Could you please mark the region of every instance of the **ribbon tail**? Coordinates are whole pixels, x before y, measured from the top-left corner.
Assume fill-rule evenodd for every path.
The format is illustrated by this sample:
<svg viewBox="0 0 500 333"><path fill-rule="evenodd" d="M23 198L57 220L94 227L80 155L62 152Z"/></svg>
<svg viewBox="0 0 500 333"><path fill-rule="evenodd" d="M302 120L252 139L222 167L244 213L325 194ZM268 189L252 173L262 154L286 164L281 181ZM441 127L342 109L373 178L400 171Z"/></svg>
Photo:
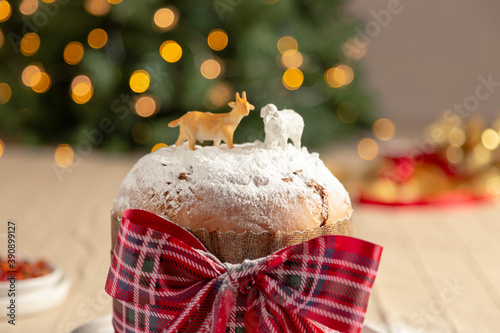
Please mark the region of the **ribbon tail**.
<svg viewBox="0 0 500 333"><path fill-rule="evenodd" d="M226 329L231 318L231 314L237 299L238 291L228 276L223 280L221 287L219 289L213 304L213 319L211 324L211 328L210 332L218 333L222 333L226 332Z"/></svg>

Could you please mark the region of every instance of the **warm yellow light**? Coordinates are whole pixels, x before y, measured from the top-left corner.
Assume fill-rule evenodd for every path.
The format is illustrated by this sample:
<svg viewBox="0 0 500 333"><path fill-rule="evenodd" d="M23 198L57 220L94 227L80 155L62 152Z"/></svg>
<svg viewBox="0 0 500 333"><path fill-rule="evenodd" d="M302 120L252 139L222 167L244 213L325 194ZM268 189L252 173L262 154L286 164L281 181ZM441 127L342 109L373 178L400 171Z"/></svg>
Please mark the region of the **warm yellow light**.
<svg viewBox="0 0 500 333"><path fill-rule="evenodd" d="M481 141L484 147L489 150L493 150L497 149L500 143L500 137L498 132L493 129L489 128L485 130L484 130L481 136Z"/></svg>
<svg viewBox="0 0 500 333"><path fill-rule="evenodd" d="M395 134L396 130L395 125L392 121L386 118L381 118L377 120L376 120L373 125L372 127L372 131L374 135L377 139L385 141L393 138Z"/></svg>
<svg viewBox="0 0 500 333"><path fill-rule="evenodd" d="M207 40L207 42L210 48L216 51L218 51L222 50L227 46L228 42L228 37L227 33L223 30L219 29L213 29L209 34Z"/></svg>
<svg viewBox="0 0 500 333"><path fill-rule="evenodd" d="M154 21L155 25L163 31L167 31L170 30L175 27L178 21L178 16L179 18L178 11L173 7L165 7L167 8L162 8L156 11L154 15Z"/></svg>
<svg viewBox="0 0 500 333"><path fill-rule="evenodd" d="M466 138L466 134L464 130L458 127L453 127L448 133L448 142L452 145L459 147L463 145L465 142Z"/></svg>
<svg viewBox="0 0 500 333"><path fill-rule="evenodd" d="M496 196L500 196L500 176L493 176L488 179L486 183L486 191L491 195Z"/></svg>
<svg viewBox="0 0 500 333"><path fill-rule="evenodd" d="M120 3L124 0L108 0L109 3L115 5Z"/></svg>
<svg viewBox="0 0 500 333"><path fill-rule="evenodd" d="M234 95L231 86L225 82L221 82L216 85L211 89L209 91L206 97L208 98L208 103L204 103L210 108L219 108L227 104L232 96Z"/></svg>
<svg viewBox="0 0 500 333"><path fill-rule="evenodd" d="M143 96L139 98L138 98L135 103L135 110L138 115L142 117L147 117L151 116L156 113L158 109L156 101L151 97L149 96Z"/></svg>
<svg viewBox="0 0 500 333"><path fill-rule="evenodd" d="M140 144L144 144L150 141L152 136L152 130L151 128L148 124L144 123L137 123L132 129L132 136L135 142L139 143Z"/></svg>
<svg viewBox="0 0 500 333"><path fill-rule="evenodd" d="M302 65L303 61L303 57L301 53L299 51L293 50L286 50L282 56L281 61L284 67L289 68L298 68Z"/></svg>
<svg viewBox="0 0 500 333"><path fill-rule="evenodd" d="M176 42L172 40L168 40L163 43L160 47L160 54L164 60L170 63L174 63L178 61L182 56L182 49L180 45Z"/></svg>
<svg viewBox="0 0 500 333"><path fill-rule="evenodd" d="M0 157L4 154L5 148L4 142L0 139Z"/></svg>
<svg viewBox="0 0 500 333"><path fill-rule="evenodd" d="M462 148L455 146L450 145L446 150L446 156L449 162L453 163L454 164L461 162L464 156L464 152L463 152Z"/></svg>
<svg viewBox="0 0 500 333"><path fill-rule="evenodd" d="M340 121L348 124L353 123L357 120L359 115L355 108L355 107L352 103L348 102L343 102L341 103L340 103L337 109L337 115Z"/></svg>
<svg viewBox="0 0 500 333"><path fill-rule="evenodd" d="M23 0L19 6L19 9L22 14L27 15L31 15L35 13L38 8L38 0Z"/></svg>
<svg viewBox="0 0 500 333"><path fill-rule="evenodd" d="M20 43L20 45L21 53L26 56L30 56L34 54L38 51L40 44L40 39L38 35L35 33L31 32L24 35Z"/></svg>
<svg viewBox="0 0 500 333"><path fill-rule="evenodd" d="M202 63L200 70L202 75L206 78L209 79L214 79L218 77L220 75L221 71L221 66L218 61L217 61L213 59L208 59Z"/></svg>
<svg viewBox="0 0 500 333"><path fill-rule="evenodd" d="M110 3L106 0L85 0L84 5L85 9L91 14L97 16L102 16L108 13L111 8L111 7Z"/></svg>
<svg viewBox="0 0 500 333"><path fill-rule="evenodd" d="M51 3L57 0L41 0L46 3Z"/></svg>
<svg viewBox="0 0 500 333"><path fill-rule="evenodd" d="M0 104L4 104L8 102L10 100L12 93L11 89L9 85L5 83L0 83Z"/></svg>
<svg viewBox="0 0 500 333"><path fill-rule="evenodd" d="M343 53L348 57L351 59L355 60L359 60L360 59L366 54L367 50L367 45L365 41L358 37L353 37L348 40L342 45Z"/></svg>
<svg viewBox="0 0 500 333"><path fill-rule="evenodd" d="M90 32L87 39L88 43L91 47L95 49L99 49L105 46L107 42L108 38L107 32L103 30L98 28L99 29L95 29Z"/></svg>
<svg viewBox="0 0 500 333"><path fill-rule="evenodd" d="M3 45L5 40L5 37L1 29L0 30L0 49Z"/></svg>
<svg viewBox="0 0 500 333"><path fill-rule="evenodd" d="M0 1L0 22L3 22L9 19L11 15L12 11L12 9L10 4L7 0L4 0Z"/></svg>
<svg viewBox="0 0 500 333"><path fill-rule="evenodd" d="M129 81L129 85L132 90L137 93L142 93L146 91L149 87L150 83L150 76L148 72L144 70L135 70L131 76Z"/></svg>
<svg viewBox="0 0 500 333"><path fill-rule="evenodd" d="M377 157L379 150L378 145L376 141L370 138L365 138L360 141L358 145L358 153L360 157L366 160L371 160Z"/></svg>
<svg viewBox="0 0 500 333"><path fill-rule="evenodd" d="M33 65L28 65L23 71L21 76L23 84L29 87L33 87L32 86L37 84L39 82L35 80L39 80L41 76L36 76L35 78L35 74L43 72L42 71L42 70L39 66Z"/></svg>
<svg viewBox="0 0 500 333"><path fill-rule="evenodd" d="M288 50L292 50L296 51L298 48L298 44L295 38L294 38L290 36L285 36L280 38L277 44L277 47L280 53L283 54Z"/></svg>
<svg viewBox="0 0 500 333"><path fill-rule="evenodd" d="M79 75L72 80L71 87L71 96L74 102L78 104L84 104L88 102L92 98L93 94L93 88L92 83L89 77L85 75Z"/></svg>
<svg viewBox="0 0 500 333"><path fill-rule="evenodd" d="M168 145L164 143L159 143L155 144L151 150L151 152L154 152L159 149L163 148L168 147Z"/></svg>
<svg viewBox="0 0 500 333"><path fill-rule="evenodd" d="M63 55L64 59L67 63L71 65L75 65L79 63L82 59L84 55L84 49L82 44L78 42L71 42L65 47Z"/></svg>
<svg viewBox="0 0 500 333"><path fill-rule="evenodd" d="M350 84L354 78L354 73L351 67L344 65L340 65L329 69L325 72L324 80L330 87L337 88Z"/></svg>
<svg viewBox="0 0 500 333"><path fill-rule="evenodd" d="M57 165L62 168L68 167L73 163L74 159L74 153L73 149L70 145L66 144L61 144L56 148L54 157Z"/></svg>
<svg viewBox="0 0 500 333"><path fill-rule="evenodd" d="M51 85L51 79L49 75L47 73L43 72L38 72L33 75L31 82L32 82L32 87L31 85L32 90L38 93L44 93L49 90L49 89Z"/></svg>
<svg viewBox="0 0 500 333"><path fill-rule="evenodd" d="M283 75L282 80L283 85L289 90L294 90L298 89L302 85L304 78L303 73L298 69L293 68L291 69L287 69Z"/></svg>

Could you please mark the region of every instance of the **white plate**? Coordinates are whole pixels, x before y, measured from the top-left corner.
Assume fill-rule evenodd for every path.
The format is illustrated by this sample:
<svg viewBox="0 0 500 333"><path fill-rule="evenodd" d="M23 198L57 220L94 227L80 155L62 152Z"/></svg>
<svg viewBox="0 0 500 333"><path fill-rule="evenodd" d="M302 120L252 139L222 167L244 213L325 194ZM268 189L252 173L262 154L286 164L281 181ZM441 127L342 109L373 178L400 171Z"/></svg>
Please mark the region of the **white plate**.
<svg viewBox="0 0 500 333"><path fill-rule="evenodd" d="M101 317L93 320L78 327L70 333L115 333L114 329L112 325L112 314L107 316Z"/></svg>
<svg viewBox="0 0 500 333"><path fill-rule="evenodd" d="M39 313L51 309L64 301L69 293L70 285L69 278L64 274L62 270L55 268L53 272L40 277L24 280L16 281L15 294L16 315L23 316ZM7 292L10 287L10 281L0 282L0 308L4 309L5 307L9 306L11 298L9 297Z"/></svg>

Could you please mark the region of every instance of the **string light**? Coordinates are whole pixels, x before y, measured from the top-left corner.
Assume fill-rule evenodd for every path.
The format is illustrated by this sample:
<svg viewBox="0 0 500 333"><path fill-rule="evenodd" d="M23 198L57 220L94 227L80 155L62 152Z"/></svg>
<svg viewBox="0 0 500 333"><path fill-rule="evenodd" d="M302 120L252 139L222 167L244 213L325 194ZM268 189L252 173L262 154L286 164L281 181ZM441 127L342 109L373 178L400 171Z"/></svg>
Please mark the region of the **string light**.
<svg viewBox="0 0 500 333"><path fill-rule="evenodd" d="M158 143L156 144L152 147L151 152L152 153L158 150L159 149L163 148L168 147L168 145L164 143Z"/></svg>
<svg viewBox="0 0 500 333"><path fill-rule="evenodd" d="M339 88L349 84L353 81L354 77L354 73L351 67L344 65L339 65L339 66L328 69L325 73L324 79L327 84L333 88Z"/></svg>
<svg viewBox="0 0 500 333"><path fill-rule="evenodd" d="M97 16L102 16L106 14L110 11L111 7L111 4L106 0L85 0L84 5L85 9L91 14Z"/></svg>
<svg viewBox="0 0 500 333"><path fill-rule="evenodd" d="M144 70L135 70L131 76L129 81L129 85L132 90L137 93L142 93L146 91L149 87L150 83L150 76L148 72Z"/></svg>
<svg viewBox="0 0 500 333"><path fill-rule="evenodd" d="M367 51L367 45L365 41L360 38L356 37L354 37L349 39L342 45L343 53L349 58L354 60L358 60L365 56L365 55Z"/></svg>
<svg viewBox="0 0 500 333"><path fill-rule="evenodd" d="M376 120L373 125L372 127L372 131L375 137L380 140L386 141L392 139L394 136L396 131L395 124L390 120L386 118L381 118L377 120Z"/></svg>
<svg viewBox="0 0 500 333"><path fill-rule="evenodd" d="M3 156L5 150L5 146L3 141L0 138L0 157Z"/></svg>
<svg viewBox="0 0 500 333"><path fill-rule="evenodd" d="M456 146L450 145L446 150L446 157L450 163L456 164L463 160L464 154L462 148Z"/></svg>
<svg viewBox="0 0 500 333"><path fill-rule="evenodd" d="M30 56L35 54L38 50L40 45L40 39L38 35L35 33L31 32L24 35L20 43L20 49L22 54L26 56Z"/></svg>
<svg viewBox="0 0 500 333"><path fill-rule="evenodd" d="M209 60L204 61L201 66L200 69L201 73L205 78L210 79L214 79L218 77L220 75L221 71L221 67L220 63L216 60L212 59L207 59Z"/></svg>
<svg viewBox="0 0 500 333"><path fill-rule="evenodd" d="M182 56L182 49L180 45L176 42L172 40L168 40L163 43L160 47L160 54L164 60L170 63L174 63L178 61Z"/></svg>
<svg viewBox="0 0 500 333"><path fill-rule="evenodd" d="M466 138L466 134L464 130L458 127L453 127L448 133L448 141L451 145L459 147L463 145L465 142Z"/></svg>
<svg viewBox="0 0 500 333"><path fill-rule="evenodd" d="M168 31L175 27L178 21L178 17L179 17L177 9L173 7L165 7L157 10L154 16L153 20L157 28L163 31Z"/></svg>
<svg viewBox="0 0 500 333"><path fill-rule="evenodd" d="M135 105L135 110L138 115L142 117L149 117L156 113L158 109L158 107L156 101L150 96L142 96L136 100Z"/></svg>
<svg viewBox="0 0 500 333"><path fill-rule="evenodd" d="M285 36L280 38L277 44L277 47L280 53L283 54L287 51L290 50L297 51L298 47L298 43L297 43L296 39L290 36Z"/></svg>
<svg viewBox="0 0 500 333"><path fill-rule="evenodd" d="M57 0L41 0L46 3L51 3Z"/></svg>
<svg viewBox="0 0 500 333"><path fill-rule="evenodd" d="M61 144L56 148L54 156L56 164L60 167L63 168L70 167L74 160L74 153L73 149L70 145L66 144Z"/></svg>
<svg viewBox="0 0 500 333"><path fill-rule="evenodd" d="M227 33L223 30L219 29L213 29L209 34L207 40L207 42L210 48L216 51L218 51L222 50L227 46L228 42L228 37Z"/></svg>
<svg viewBox="0 0 500 333"><path fill-rule="evenodd" d="M113 5L115 5L120 3L124 0L108 0L109 3Z"/></svg>
<svg viewBox="0 0 500 333"><path fill-rule="evenodd" d="M10 86L6 83L0 83L0 104L3 104L7 103L10 99L12 95L12 92Z"/></svg>
<svg viewBox="0 0 500 333"><path fill-rule="evenodd" d="M355 108L353 104L349 102L344 102L340 103L337 109L337 115L340 121L347 124L353 123L358 119L359 115Z"/></svg>
<svg viewBox="0 0 500 333"><path fill-rule="evenodd" d="M31 15L35 13L38 8L38 0L23 0L19 6L19 9L22 14L27 15Z"/></svg>
<svg viewBox="0 0 500 333"><path fill-rule="evenodd" d="M293 68L291 69L287 69L283 75L282 82L286 89L290 90L294 90L298 89L302 85L304 78L303 73L298 69Z"/></svg>
<svg viewBox="0 0 500 333"><path fill-rule="evenodd" d="M0 22L2 22L6 21L10 18L12 11L12 9L10 4L7 0L4 0L0 1Z"/></svg>
<svg viewBox="0 0 500 333"><path fill-rule="evenodd" d="M84 55L84 49L82 44L78 42L71 42L65 47L63 55L65 62L71 65L75 65L79 63L82 59Z"/></svg>
<svg viewBox="0 0 500 333"><path fill-rule="evenodd" d="M137 123L132 129L132 136L135 142L139 143L140 144L144 144L150 141L152 136L152 130L151 128L148 124L144 123Z"/></svg>
<svg viewBox="0 0 500 333"><path fill-rule="evenodd" d="M51 79L49 75L47 73L43 72L36 72L33 76L31 80L32 85L31 86L32 90L38 93L44 93L49 90L49 89L51 85Z"/></svg>
<svg viewBox="0 0 500 333"><path fill-rule="evenodd" d="M32 86L37 84L38 82L37 83L33 78L40 79L40 76L35 77L35 74L43 72L42 71L42 70L39 66L35 65L29 65L23 70L21 78L24 85L28 87L32 87Z"/></svg>
<svg viewBox="0 0 500 333"><path fill-rule="evenodd" d="M494 150L498 148L500 143L500 137L498 132L493 129L489 128L483 131L481 137L481 141L484 147L489 150Z"/></svg>
<svg viewBox="0 0 500 333"><path fill-rule="evenodd" d="M365 138L360 141L358 145L358 152L359 156L365 160L372 160L377 157L379 150L378 145L376 141L370 138Z"/></svg>
<svg viewBox="0 0 500 333"><path fill-rule="evenodd" d="M102 29L98 28L91 31L88 36L87 40L89 45L90 46L95 49L99 49L105 46L107 42L108 38L107 32Z"/></svg>
<svg viewBox="0 0 500 333"><path fill-rule="evenodd" d="M93 94L93 88L92 83L89 77L85 75L79 75L72 80L71 87L71 96L74 102L78 104L84 104L88 102L92 98Z"/></svg>
<svg viewBox="0 0 500 333"><path fill-rule="evenodd" d="M285 68L298 68L302 65L303 61L303 57L301 53L299 51L295 50L288 50L283 53L281 60L282 64Z"/></svg>

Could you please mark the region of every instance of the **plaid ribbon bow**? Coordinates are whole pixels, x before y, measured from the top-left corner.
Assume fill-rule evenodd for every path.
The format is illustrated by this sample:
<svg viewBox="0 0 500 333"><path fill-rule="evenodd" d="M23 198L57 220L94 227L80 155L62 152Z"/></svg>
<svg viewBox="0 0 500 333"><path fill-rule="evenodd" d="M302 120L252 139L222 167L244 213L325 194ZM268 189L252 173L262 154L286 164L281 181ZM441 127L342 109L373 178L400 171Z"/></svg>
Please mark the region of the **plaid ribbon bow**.
<svg viewBox="0 0 500 333"><path fill-rule="evenodd" d="M280 250L266 257L234 265L221 262L207 251L195 237L184 229L153 214L139 210L127 210L124 214L105 288L108 294L115 298L115 306L113 322L116 332L299 332L361 332L368 300L377 271L382 250L380 246L357 239L343 236L322 236L303 243Z"/></svg>

